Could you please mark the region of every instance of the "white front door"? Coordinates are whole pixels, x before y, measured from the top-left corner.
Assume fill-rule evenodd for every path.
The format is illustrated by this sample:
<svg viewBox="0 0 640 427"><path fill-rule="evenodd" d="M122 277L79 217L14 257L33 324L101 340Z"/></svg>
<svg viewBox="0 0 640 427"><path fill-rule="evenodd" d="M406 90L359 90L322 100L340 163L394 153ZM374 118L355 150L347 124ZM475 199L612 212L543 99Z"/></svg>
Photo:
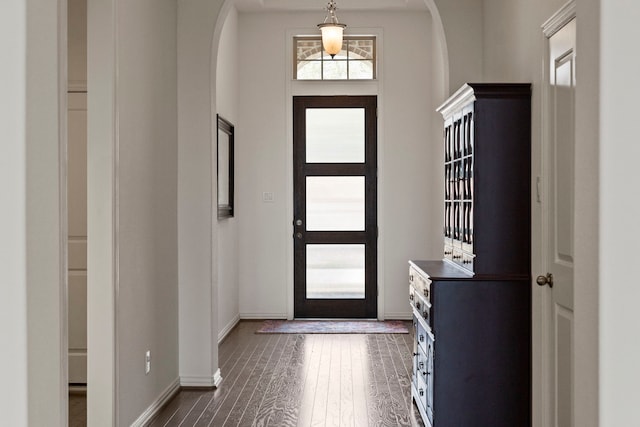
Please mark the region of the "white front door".
<svg viewBox="0 0 640 427"><path fill-rule="evenodd" d="M538 284L546 287L543 331L546 348L543 366L545 378L544 396L548 399L546 403L545 426L572 427L574 423L573 402L574 315L573 309L574 221L574 178L576 53L576 22L574 9L565 9L549 21L554 28L545 28L548 46L547 53L547 70L545 84L544 118L547 124L543 147L543 179L544 187L542 192L543 214L543 271L536 272Z"/></svg>

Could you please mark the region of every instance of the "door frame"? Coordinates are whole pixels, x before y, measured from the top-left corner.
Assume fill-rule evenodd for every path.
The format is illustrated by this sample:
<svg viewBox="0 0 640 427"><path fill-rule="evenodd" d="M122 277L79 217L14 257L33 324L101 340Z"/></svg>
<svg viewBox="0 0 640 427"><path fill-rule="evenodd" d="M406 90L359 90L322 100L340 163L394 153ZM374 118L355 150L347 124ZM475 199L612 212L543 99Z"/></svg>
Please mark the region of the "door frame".
<svg viewBox="0 0 640 427"><path fill-rule="evenodd" d="M377 121L377 160L378 182L377 195L378 205L377 209L378 227L377 256L377 285L378 289L377 306L377 320L385 320L385 267L385 245L384 210L380 208L385 204L384 179L384 137L385 133L384 124L384 61L379 61L377 65L377 80L365 81L306 81L293 79L293 67L287 67L285 107L287 112L286 117L286 154L288 159L293 159L293 96L366 95L377 96L378 100ZM294 269L293 265L294 255L294 239L288 239L286 251L286 292L287 298L284 316L291 321L294 317ZM286 212L283 225L288 235L293 235L294 229L292 221L294 209L293 200L293 161L288 161L285 172L286 192ZM384 56L383 30L379 28L359 27L357 31L376 36L378 40L376 50L379 58ZM290 29L286 34L287 52L293 52L293 36L299 35L302 30L298 29Z"/></svg>
<svg viewBox="0 0 640 427"><path fill-rule="evenodd" d="M314 95L293 97L294 133L293 141L298 140L299 145L295 145L291 163L299 165L293 172L294 188L290 195L294 204L294 216L292 222L298 219L303 221L303 230L294 224L296 234L304 231L304 240L297 239L293 232L294 260L294 316L301 317L373 318L377 316L377 239L378 215L377 190L378 185L377 170L377 134L377 107L378 99L376 95L347 96L331 95ZM343 243L356 243L352 240L364 239L365 251L365 299L323 299L308 301L297 287L302 286L306 269L305 256L296 251L302 251L309 244L337 243L344 240L345 232L352 236ZM306 138L303 132L307 123L303 112L308 108L363 108L365 113L365 163L357 164L342 163L322 164L307 164L305 157ZM350 175L365 177L365 191L365 229L361 231L307 231L305 218L306 208L306 187L303 183L307 176L321 176L327 173L334 176ZM333 316L328 316L328 312L333 312Z"/></svg>
<svg viewBox="0 0 640 427"><path fill-rule="evenodd" d="M576 0L570 0L541 25L541 32L543 48L542 52L543 56L542 61L543 68L540 112L541 116L541 127L539 161L539 175L533 183L534 189L534 197L538 198L537 211L532 214L537 216L537 227L533 229L533 241L538 246L533 248L532 271L532 287L540 296L538 309L533 310L534 339L538 338L538 350L534 344L533 356L533 407L534 425L549 427L553 426L553 416L550 398L553 385L551 376L553 367L550 359L549 336L550 326L549 322L553 308L551 289L546 286L542 288L535 283L535 277L539 274L544 274L547 270L547 255L546 244L548 233L548 225L549 204L545 202L548 168L547 161L548 157L550 128L549 112L546 107L551 96L549 88L550 76L549 67L549 58L550 52L549 39L572 20L576 18ZM540 418L536 424L536 413Z"/></svg>

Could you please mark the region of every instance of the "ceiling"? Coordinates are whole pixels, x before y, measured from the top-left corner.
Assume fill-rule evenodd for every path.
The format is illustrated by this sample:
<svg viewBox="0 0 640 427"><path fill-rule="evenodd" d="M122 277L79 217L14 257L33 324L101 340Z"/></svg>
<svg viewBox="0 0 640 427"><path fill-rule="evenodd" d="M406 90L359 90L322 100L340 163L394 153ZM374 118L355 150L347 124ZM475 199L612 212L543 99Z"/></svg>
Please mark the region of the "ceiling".
<svg viewBox="0 0 640 427"><path fill-rule="evenodd" d="M254 12L285 11L324 11L327 5L327 0L235 0L236 8L240 11ZM424 0L335 0L339 10L368 11L384 10L395 11L427 10L427 8Z"/></svg>

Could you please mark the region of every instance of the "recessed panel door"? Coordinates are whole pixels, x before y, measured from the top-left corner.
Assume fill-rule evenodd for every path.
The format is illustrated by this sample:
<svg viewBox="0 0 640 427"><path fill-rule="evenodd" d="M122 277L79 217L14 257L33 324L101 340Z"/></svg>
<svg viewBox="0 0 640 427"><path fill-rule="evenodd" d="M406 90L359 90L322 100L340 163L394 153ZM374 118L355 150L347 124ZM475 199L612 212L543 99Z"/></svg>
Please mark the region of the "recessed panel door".
<svg viewBox="0 0 640 427"><path fill-rule="evenodd" d="M573 279L574 269L574 182L575 117L576 57L576 21L574 17L548 37L548 75L546 91L545 114L549 125L544 145L543 174L544 190L543 207L543 252L545 271L538 272L537 283L547 289L546 328L545 332L548 358L545 364L547 368L547 425L555 427L574 427L573 401L574 315Z"/></svg>
<svg viewBox="0 0 640 427"><path fill-rule="evenodd" d="M68 239L68 382L74 386L81 386L87 384L87 92L82 92L68 93Z"/></svg>
<svg viewBox="0 0 640 427"><path fill-rule="evenodd" d="M377 238L376 125L376 96L347 96L319 97L294 97L294 216L293 220L294 258L294 317L335 318L373 318L377 317L376 242Z"/></svg>

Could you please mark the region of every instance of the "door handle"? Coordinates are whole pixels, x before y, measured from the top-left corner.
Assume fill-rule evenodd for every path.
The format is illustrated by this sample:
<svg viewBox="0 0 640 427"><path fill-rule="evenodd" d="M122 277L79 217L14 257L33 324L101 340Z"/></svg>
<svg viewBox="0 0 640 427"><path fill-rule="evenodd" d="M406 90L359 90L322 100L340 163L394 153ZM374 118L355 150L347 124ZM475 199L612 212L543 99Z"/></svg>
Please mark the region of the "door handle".
<svg viewBox="0 0 640 427"><path fill-rule="evenodd" d="M551 289L553 286L553 277L552 273L547 273L546 276L541 275L536 278L536 282L539 286L543 286L548 285Z"/></svg>

